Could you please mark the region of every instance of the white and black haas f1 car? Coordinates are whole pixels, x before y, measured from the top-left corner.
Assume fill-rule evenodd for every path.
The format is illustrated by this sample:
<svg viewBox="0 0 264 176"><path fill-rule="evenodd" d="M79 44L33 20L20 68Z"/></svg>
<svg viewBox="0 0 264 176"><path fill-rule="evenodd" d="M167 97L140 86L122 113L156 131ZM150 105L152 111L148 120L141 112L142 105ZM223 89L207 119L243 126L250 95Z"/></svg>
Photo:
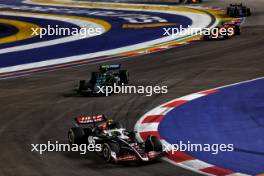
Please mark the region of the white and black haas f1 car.
<svg viewBox="0 0 264 176"><path fill-rule="evenodd" d="M119 64L113 64L111 65L102 65L99 67L99 71L91 73L91 79L89 80L83 80L79 81L79 85L77 86L75 90L76 90L78 94L87 95L98 95L102 94L99 88L103 88L109 86L120 85L124 85L128 84L129 80L129 72L126 70L121 70L121 65Z"/></svg>
<svg viewBox="0 0 264 176"><path fill-rule="evenodd" d="M101 145L101 149L98 153L103 157L106 162L112 162L116 163L121 162L135 161L145 162L157 159L167 154L163 149L162 143L160 141L157 136L148 136L145 142L140 142L135 138L135 132L128 131L124 128L122 128L120 124L111 120L109 120L103 115L92 115L88 116L75 118L75 127L71 128L68 133L68 139L70 144L88 144Z"/></svg>

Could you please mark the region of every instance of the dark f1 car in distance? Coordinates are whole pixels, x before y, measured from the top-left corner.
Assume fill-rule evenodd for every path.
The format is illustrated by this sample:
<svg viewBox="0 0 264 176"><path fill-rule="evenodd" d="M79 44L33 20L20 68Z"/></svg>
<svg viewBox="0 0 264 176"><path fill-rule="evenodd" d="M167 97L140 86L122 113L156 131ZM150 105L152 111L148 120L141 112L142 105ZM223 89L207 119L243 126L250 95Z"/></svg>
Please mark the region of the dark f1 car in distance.
<svg viewBox="0 0 264 176"><path fill-rule="evenodd" d="M193 3L202 3L202 0L179 0L179 3L186 3L184 4Z"/></svg>
<svg viewBox="0 0 264 176"><path fill-rule="evenodd" d="M92 115L88 116L75 118L75 127L71 128L68 133L68 139L70 144L92 144L96 145L101 144L101 149L99 153L104 159L107 162L115 162L113 163L124 161L145 161L143 162L154 160L160 158L166 154L163 150L162 144L159 139L155 136L148 136L145 142L142 143L137 140L135 136L135 132L130 132L123 128L122 128L120 124L111 120L109 120L103 115Z"/></svg>
<svg viewBox="0 0 264 176"><path fill-rule="evenodd" d="M229 39L234 36L236 35L240 35L241 34L240 25L236 22L234 22L230 21L232 22L227 22L221 23L223 24L214 28L210 31L207 32L209 33L204 34L204 37L202 37L206 40L222 40Z"/></svg>
<svg viewBox="0 0 264 176"><path fill-rule="evenodd" d="M92 72L91 75L91 79L89 80L81 80L80 79L79 84L76 89L78 94L87 95L91 95L100 94L99 91L99 87L108 86L113 86L114 84L119 85L124 85L128 84L129 80L129 74L127 70L121 70L121 66L120 64L116 64L114 65L101 65L98 72Z"/></svg>
<svg viewBox="0 0 264 176"><path fill-rule="evenodd" d="M251 11L250 8L248 8L241 3L241 4L230 4L228 8L227 6L227 15L231 17L237 17L237 18L249 16L251 15Z"/></svg>

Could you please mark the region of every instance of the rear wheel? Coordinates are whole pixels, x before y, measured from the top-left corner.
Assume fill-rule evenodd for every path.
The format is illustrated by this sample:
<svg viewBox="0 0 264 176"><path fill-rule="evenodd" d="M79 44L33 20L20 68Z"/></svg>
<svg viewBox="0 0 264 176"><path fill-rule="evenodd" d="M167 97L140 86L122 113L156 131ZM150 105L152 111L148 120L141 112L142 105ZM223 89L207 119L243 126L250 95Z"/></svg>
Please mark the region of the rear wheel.
<svg viewBox="0 0 264 176"><path fill-rule="evenodd" d="M90 83L95 83L97 78L99 74L98 72L92 72L91 75Z"/></svg>
<svg viewBox="0 0 264 176"><path fill-rule="evenodd" d="M129 72L126 70L120 70L119 73L120 79L120 83L128 84L129 80Z"/></svg>
<svg viewBox="0 0 264 176"><path fill-rule="evenodd" d="M161 152L163 151L162 147L162 143L160 141L157 136L148 136L145 142L145 151L147 152L154 151Z"/></svg>
<svg viewBox="0 0 264 176"><path fill-rule="evenodd" d="M227 15L230 16L230 8L228 6L227 11Z"/></svg>
<svg viewBox="0 0 264 176"><path fill-rule="evenodd" d="M73 127L75 128L71 128L68 133L68 140L70 144L80 144L85 143L85 133L83 129L78 127Z"/></svg>

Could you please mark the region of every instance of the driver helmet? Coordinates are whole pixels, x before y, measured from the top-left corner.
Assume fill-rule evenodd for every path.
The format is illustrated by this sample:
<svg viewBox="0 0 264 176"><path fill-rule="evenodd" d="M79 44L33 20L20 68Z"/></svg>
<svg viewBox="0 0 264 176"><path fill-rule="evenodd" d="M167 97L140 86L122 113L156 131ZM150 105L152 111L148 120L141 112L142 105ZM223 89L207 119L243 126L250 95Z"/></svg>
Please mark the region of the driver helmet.
<svg viewBox="0 0 264 176"><path fill-rule="evenodd" d="M101 130L105 130L110 129L114 126L114 121L112 119L108 119L106 122L102 123L99 127Z"/></svg>

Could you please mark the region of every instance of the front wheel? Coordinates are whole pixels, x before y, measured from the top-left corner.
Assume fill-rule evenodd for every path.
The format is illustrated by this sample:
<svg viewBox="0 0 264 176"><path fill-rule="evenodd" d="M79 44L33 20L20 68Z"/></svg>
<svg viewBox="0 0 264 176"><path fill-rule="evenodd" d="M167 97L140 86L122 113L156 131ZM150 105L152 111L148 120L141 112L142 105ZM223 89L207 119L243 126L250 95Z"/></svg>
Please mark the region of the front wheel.
<svg viewBox="0 0 264 176"><path fill-rule="evenodd" d="M241 33L241 31L240 26L236 25L234 29L235 36L236 35L240 35Z"/></svg>
<svg viewBox="0 0 264 176"><path fill-rule="evenodd" d="M121 70L119 71L120 83L128 84L129 80L129 72L126 70Z"/></svg>
<svg viewBox="0 0 264 176"><path fill-rule="evenodd" d="M250 8L247 8L247 15L245 16L251 16L251 13Z"/></svg>
<svg viewBox="0 0 264 176"><path fill-rule="evenodd" d="M212 36L210 35L204 35L203 38L205 40L211 40L212 38Z"/></svg>
<svg viewBox="0 0 264 176"><path fill-rule="evenodd" d="M148 136L145 142L145 151L148 152L153 151L162 152L163 150L162 144L160 140L159 140L157 136Z"/></svg>
<svg viewBox="0 0 264 176"><path fill-rule="evenodd" d="M113 161L115 158L114 159L112 155L111 152L112 152L116 153L115 154L114 158L115 157L119 154L120 148L118 144L114 143L104 143L102 146L102 155L105 161L109 163Z"/></svg>

